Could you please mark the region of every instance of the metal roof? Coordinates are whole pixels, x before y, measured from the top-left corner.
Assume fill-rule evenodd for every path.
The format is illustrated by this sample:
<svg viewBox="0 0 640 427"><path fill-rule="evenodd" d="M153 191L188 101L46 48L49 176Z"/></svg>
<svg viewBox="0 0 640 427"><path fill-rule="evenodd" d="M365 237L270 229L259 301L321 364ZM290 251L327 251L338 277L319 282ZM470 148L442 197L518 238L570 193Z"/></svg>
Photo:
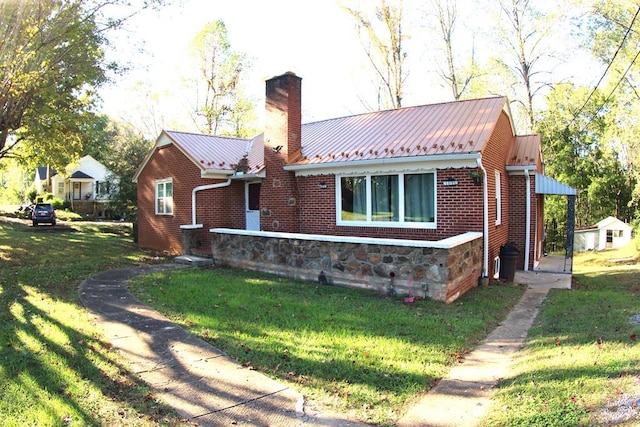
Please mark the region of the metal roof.
<svg viewBox="0 0 640 427"><path fill-rule="evenodd" d="M531 134L533 135L516 136L511 152L507 158L507 166L519 166L538 165L538 161L541 161L541 139L539 134Z"/></svg>
<svg viewBox="0 0 640 427"><path fill-rule="evenodd" d="M491 134L506 103L506 97L488 98L435 104L390 110L332 119L308 124L302 125L302 157L295 165L321 164L341 161L382 159L417 156L469 153L481 151Z"/></svg>
<svg viewBox="0 0 640 427"><path fill-rule="evenodd" d="M233 170L242 157L247 154L250 141L246 139L216 136L174 131L163 131L171 140L175 144L203 170L212 169Z"/></svg>
<svg viewBox="0 0 640 427"><path fill-rule="evenodd" d="M293 165L300 166L321 166L336 162L363 160L382 160L425 156L476 153L481 152L492 133L502 113L509 114L506 96L434 104L361 114L304 124L301 131L302 155ZM233 138L164 130L157 143L161 145L164 134L202 170L214 170L233 171L240 160L246 155L249 165L248 174L258 174L264 169L264 134L259 135L252 139ZM534 158L534 151L539 149L539 135L518 138L519 143L514 156L523 161Z"/></svg>
<svg viewBox="0 0 640 427"><path fill-rule="evenodd" d="M536 194L564 195L571 195L575 196L577 194L577 190L565 184L559 182L542 174L536 173L535 178L535 190Z"/></svg>

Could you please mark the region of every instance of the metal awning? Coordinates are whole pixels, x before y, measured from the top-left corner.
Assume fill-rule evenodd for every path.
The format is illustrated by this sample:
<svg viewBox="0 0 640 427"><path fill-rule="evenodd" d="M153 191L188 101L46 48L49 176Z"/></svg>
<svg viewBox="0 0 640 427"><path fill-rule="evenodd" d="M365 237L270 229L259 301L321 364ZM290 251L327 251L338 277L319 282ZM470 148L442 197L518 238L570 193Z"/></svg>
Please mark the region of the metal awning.
<svg viewBox="0 0 640 427"><path fill-rule="evenodd" d="M538 194L561 195L575 196L577 193L576 189L565 184L559 182L542 174L536 173L535 178L535 193Z"/></svg>

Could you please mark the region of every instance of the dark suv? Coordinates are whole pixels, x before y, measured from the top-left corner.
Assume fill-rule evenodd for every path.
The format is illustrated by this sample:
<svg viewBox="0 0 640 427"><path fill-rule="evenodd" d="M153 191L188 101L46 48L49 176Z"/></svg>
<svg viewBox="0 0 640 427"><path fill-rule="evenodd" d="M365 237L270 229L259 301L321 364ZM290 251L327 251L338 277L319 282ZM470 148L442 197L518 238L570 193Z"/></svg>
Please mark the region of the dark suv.
<svg viewBox="0 0 640 427"><path fill-rule="evenodd" d="M52 204L48 203L38 203L33 206L32 211L32 222L34 227L41 223L48 223L55 227L56 223L56 216Z"/></svg>

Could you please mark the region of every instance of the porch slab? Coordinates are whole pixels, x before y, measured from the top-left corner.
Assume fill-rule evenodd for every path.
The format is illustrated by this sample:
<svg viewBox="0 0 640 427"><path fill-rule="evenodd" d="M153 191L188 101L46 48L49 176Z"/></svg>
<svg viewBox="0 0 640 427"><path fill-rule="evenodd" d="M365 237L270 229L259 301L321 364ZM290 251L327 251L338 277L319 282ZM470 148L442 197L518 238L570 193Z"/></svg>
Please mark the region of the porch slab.
<svg viewBox="0 0 640 427"><path fill-rule="evenodd" d="M206 266L213 265L213 259L207 258L191 255L182 255L174 258L174 262L180 264L190 265L197 266Z"/></svg>

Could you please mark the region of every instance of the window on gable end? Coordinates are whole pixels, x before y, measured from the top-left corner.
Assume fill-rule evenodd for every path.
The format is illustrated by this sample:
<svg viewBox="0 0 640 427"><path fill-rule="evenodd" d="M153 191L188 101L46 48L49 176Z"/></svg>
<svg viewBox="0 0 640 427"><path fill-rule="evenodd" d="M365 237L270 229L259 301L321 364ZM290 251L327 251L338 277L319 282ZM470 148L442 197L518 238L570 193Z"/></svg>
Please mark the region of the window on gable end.
<svg viewBox="0 0 640 427"><path fill-rule="evenodd" d="M155 195L156 203L155 203L157 215L169 215L173 214L173 185L172 178L167 179L159 180L156 181L156 191Z"/></svg>

